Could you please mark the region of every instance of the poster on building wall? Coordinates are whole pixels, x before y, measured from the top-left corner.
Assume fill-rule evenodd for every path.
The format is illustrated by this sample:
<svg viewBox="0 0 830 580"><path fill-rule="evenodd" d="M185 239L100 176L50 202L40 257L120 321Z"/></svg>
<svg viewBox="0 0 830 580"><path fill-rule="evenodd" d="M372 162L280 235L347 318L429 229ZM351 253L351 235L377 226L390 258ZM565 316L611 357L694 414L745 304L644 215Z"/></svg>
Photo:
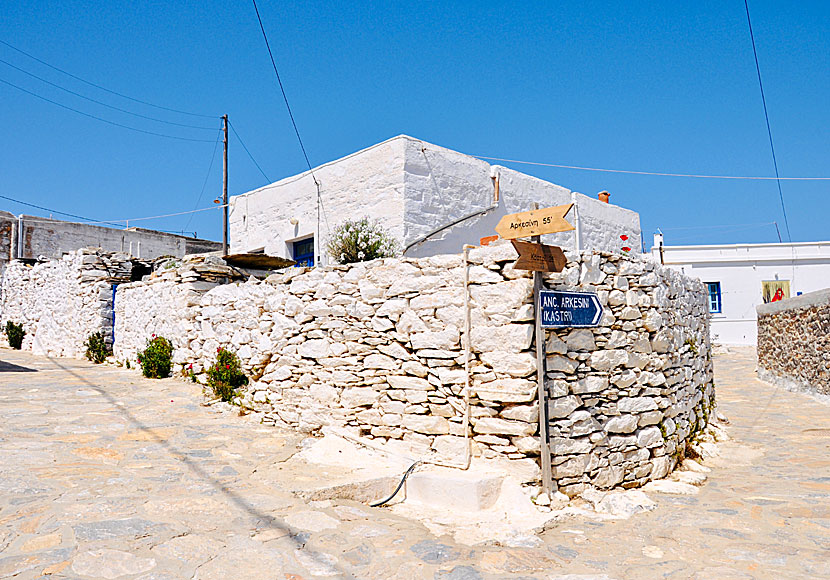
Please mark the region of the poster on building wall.
<svg viewBox="0 0 830 580"><path fill-rule="evenodd" d="M763 302L766 303L775 302L790 297L790 282L787 280L773 280L771 281L762 281L762 294Z"/></svg>

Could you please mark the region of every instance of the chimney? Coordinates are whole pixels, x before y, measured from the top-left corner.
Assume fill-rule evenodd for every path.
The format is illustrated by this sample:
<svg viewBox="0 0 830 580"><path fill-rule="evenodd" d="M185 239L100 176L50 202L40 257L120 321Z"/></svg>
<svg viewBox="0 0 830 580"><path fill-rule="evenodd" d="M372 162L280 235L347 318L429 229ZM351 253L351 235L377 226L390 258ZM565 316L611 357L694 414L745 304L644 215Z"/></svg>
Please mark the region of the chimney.
<svg viewBox="0 0 830 580"><path fill-rule="evenodd" d="M598 193L598 199L603 202L605 203L609 203L609 199L610 195L608 191L602 191Z"/></svg>

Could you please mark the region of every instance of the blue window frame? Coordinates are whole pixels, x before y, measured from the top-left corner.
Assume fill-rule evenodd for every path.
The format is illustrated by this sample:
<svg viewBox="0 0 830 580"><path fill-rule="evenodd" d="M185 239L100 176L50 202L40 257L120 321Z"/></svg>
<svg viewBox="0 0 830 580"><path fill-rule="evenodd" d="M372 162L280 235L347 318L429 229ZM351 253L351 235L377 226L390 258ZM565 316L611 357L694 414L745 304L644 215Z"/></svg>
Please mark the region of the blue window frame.
<svg viewBox="0 0 830 580"><path fill-rule="evenodd" d="M721 289L720 282L707 282L706 284L708 292L709 306L709 313L721 313L722 311Z"/></svg>
<svg viewBox="0 0 830 580"><path fill-rule="evenodd" d="M292 249L293 258L297 266L314 267L314 238L310 237L305 239L293 242Z"/></svg>

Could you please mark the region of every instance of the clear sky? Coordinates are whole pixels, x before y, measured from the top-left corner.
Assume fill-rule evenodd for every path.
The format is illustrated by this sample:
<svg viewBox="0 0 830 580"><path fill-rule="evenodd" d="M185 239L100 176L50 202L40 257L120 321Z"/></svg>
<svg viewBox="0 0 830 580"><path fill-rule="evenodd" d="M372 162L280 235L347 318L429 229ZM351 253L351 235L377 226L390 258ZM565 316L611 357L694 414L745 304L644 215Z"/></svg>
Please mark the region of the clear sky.
<svg viewBox="0 0 830 580"><path fill-rule="evenodd" d="M337 3L260 0L259 8L311 163L316 166L401 133L470 154L560 164L658 172L766 176L774 173L743 1L657 2L343 2ZM0 195L99 220L134 218L208 207L221 191L221 146L208 173L217 131L169 125L113 110L45 84L6 63L93 99L139 114L178 123L218 128L225 112L271 182L306 170L250 1L138 2L3 0L0 39L54 66L119 93L165 107L203 114L211 118L183 115L129 101L74 80L0 43L0 116L4 137L0 143ZM830 176L830 2L749 1L781 176ZM667 243L777 242L774 221L788 239L775 181L712 180L600 173L501 163L588 195L608 189L612 202L639 212L647 245L656 227L664 229ZM830 240L830 181L783 181L782 185L793 241ZM166 230L184 230L220 240L221 217L214 211L130 224ZM229 193L237 194L268 183L231 134ZM209 142L171 140L113 126L46 102L4 83L10 83L79 111L138 129ZM0 198L0 210L49 215Z"/></svg>

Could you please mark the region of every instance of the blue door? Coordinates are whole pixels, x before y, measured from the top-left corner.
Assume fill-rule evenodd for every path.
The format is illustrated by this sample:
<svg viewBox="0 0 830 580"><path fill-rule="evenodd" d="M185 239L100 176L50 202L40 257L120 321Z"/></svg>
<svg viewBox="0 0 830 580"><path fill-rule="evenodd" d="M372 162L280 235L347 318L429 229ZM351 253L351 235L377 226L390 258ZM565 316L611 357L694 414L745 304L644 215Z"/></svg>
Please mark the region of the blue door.
<svg viewBox="0 0 830 580"><path fill-rule="evenodd" d="M298 267L314 267L314 238L310 237L302 240L293 242L293 258Z"/></svg>

